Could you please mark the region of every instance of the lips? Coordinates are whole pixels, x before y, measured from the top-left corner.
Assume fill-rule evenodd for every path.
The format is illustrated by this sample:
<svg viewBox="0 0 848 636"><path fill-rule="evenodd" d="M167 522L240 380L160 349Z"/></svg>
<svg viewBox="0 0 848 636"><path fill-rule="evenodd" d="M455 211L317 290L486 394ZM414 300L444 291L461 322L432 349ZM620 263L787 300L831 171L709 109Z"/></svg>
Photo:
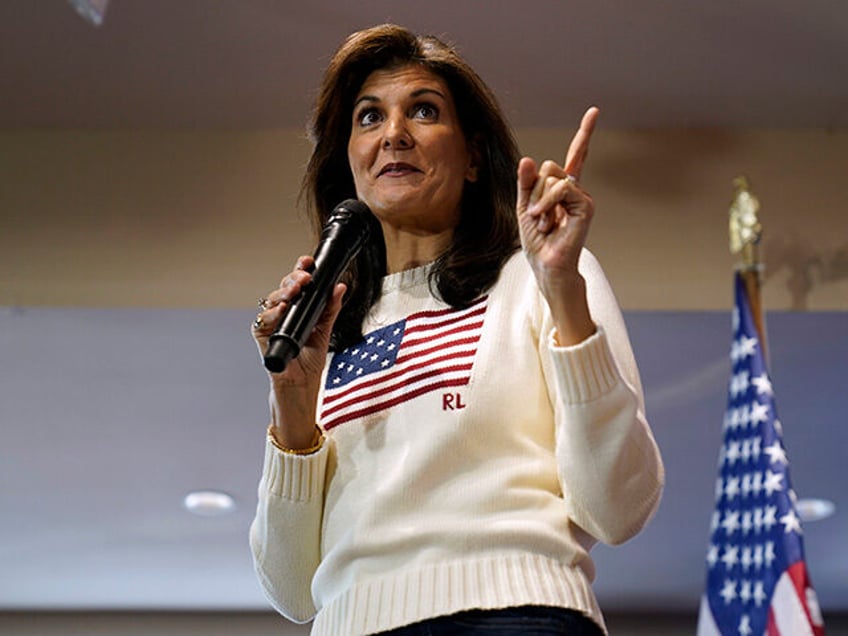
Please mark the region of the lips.
<svg viewBox="0 0 848 636"><path fill-rule="evenodd" d="M413 165L401 162L395 162L384 165L377 176L389 175L387 176L402 176L416 172L422 172L418 168Z"/></svg>

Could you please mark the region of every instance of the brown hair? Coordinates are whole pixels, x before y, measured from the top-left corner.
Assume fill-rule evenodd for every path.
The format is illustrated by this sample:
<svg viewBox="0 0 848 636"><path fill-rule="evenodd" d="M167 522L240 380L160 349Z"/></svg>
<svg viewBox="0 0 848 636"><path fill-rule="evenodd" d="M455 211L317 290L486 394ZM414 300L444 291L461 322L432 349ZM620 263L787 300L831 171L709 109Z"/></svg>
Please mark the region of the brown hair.
<svg viewBox="0 0 848 636"><path fill-rule="evenodd" d="M419 65L443 79L452 93L462 131L479 156L478 179L474 183L466 182L461 205L461 216L450 246L436 261L430 275L430 285L444 302L456 307L466 306L495 283L503 265L519 244L514 208L516 195L516 169L519 156L515 139L490 89L453 48L433 36L419 36L397 25L382 25L351 34L334 55L323 77L309 130L314 147L303 181L301 194L305 199L315 232L319 233L337 203L356 196L346 145L351 133L354 99L363 84L372 71L411 64ZM334 327L332 347L339 350L361 338L361 325L367 313L380 296L382 278L386 273L386 256L381 227L373 216L371 238L352 264L346 277L348 296Z"/></svg>

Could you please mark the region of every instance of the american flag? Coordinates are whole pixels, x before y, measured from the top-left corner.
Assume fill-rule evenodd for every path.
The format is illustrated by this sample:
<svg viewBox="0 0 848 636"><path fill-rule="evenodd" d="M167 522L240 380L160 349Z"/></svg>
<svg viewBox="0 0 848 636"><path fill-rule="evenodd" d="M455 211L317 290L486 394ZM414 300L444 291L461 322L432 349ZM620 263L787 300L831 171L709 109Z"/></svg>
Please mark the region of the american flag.
<svg viewBox="0 0 848 636"><path fill-rule="evenodd" d="M489 297L482 297L466 308L425 311L411 314L404 319L365 334L362 341L334 355L327 371L320 421L322 427L327 430L353 419L383 411L416 397L442 388L468 385Z"/></svg>
<svg viewBox="0 0 848 636"><path fill-rule="evenodd" d="M806 570L802 529L789 476L787 455L782 440L781 426L777 416L773 391L741 275L737 272L735 283L734 338L731 350L732 369L715 492L715 509L712 517L710 542L707 553L707 580L698 623L698 636L824 636L824 626L817 600Z"/></svg>

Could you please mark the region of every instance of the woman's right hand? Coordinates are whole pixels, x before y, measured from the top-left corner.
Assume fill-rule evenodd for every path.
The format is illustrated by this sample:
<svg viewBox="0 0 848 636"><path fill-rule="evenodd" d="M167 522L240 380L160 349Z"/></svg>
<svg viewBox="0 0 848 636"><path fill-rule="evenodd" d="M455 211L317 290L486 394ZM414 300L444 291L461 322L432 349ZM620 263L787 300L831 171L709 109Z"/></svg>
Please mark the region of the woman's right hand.
<svg viewBox="0 0 848 636"><path fill-rule="evenodd" d="M340 283L334 288L333 293L318 322L299 353L280 374L269 372L271 387L270 402L271 418L275 436L280 444L291 449L307 448L314 442L316 421L317 398L333 325L342 305L342 298L346 289L345 285ZM259 350L260 356L264 357L270 339L293 300L297 298L306 284L312 279L309 271L314 264L313 256L300 256L295 269L282 279L279 287L268 294L261 304L261 309L252 328L252 334Z"/></svg>

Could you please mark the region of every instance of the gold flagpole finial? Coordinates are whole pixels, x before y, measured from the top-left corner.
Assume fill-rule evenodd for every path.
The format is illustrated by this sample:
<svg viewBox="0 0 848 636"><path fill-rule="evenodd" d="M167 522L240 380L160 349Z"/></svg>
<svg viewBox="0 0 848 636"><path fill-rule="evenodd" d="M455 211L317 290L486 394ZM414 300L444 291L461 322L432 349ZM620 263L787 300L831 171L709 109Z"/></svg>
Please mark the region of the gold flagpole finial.
<svg viewBox="0 0 848 636"><path fill-rule="evenodd" d="M735 194L729 212L729 233L730 251L734 254L741 253L741 265L743 269L754 270L759 269L760 265L757 249L762 233L762 226L758 219L757 214L760 207L759 201L750 193L748 181L745 176L739 176L734 179Z"/></svg>
<svg viewBox="0 0 848 636"><path fill-rule="evenodd" d="M756 215L760 207L759 201L750 193L748 181L744 176L738 176L733 182L735 193L729 212L730 249L733 254L741 254L741 261L737 268L744 284L751 312L756 326L764 356L767 360L767 352L764 315L760 292L762 265L759 259L758 248L762 234L762 226Z"/></svg>

